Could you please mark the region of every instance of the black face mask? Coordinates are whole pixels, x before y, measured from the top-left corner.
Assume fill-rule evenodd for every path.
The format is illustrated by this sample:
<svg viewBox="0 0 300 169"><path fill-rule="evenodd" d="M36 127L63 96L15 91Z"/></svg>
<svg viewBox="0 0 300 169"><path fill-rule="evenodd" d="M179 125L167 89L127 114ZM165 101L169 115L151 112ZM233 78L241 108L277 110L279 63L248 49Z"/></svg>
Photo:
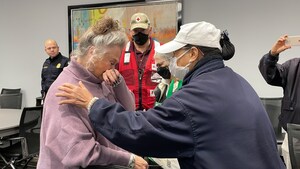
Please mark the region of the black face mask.
<svg viewBox="0 0 300 169"><path fill-rule="evenodd" d="M166 79L170 79L171 78L171 74L168 68L166 67L159 67L157 68L157 72L162 78Z"/></svg>
<svg viewBox="0 0 300 169"><path fill-rule="evenodd" d="M132 36L134 42L138 45L143 45L147 42L148 38L148 35L141 32L138 33L134 35L133 34L133 38Z"/></svg>

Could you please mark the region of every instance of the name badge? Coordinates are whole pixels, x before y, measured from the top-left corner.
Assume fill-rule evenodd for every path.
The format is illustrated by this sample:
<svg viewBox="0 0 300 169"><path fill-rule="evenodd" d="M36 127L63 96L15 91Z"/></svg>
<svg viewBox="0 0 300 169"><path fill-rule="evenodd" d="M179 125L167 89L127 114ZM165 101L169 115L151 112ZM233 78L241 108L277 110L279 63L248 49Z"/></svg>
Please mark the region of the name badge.
<svg viewBox="0 0 300 169"><path fill-rule="evenodd" d="M56 66L56 68L60 68L61 66L61 64L59 62Z"/></svg>
<svg viewBox="0 0 300 169"><path fill-rule="evenodd" d="M129 63L130 61L130 53L125 53L124 58L124 63Z"/></svg>
<svg viewBox="0 0 300 169"><path fill-rule="evenodd" d="M154 90L150 90L150 97L155 97Z"/></svg>

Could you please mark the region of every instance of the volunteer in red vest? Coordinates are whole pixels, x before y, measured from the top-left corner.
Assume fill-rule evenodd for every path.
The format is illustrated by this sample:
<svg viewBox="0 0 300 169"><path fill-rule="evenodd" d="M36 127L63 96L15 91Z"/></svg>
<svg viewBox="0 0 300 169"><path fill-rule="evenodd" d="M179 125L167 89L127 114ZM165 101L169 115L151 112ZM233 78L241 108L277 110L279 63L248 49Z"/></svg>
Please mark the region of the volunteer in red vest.
<svg viewBox="0 0 300 169"><path fill-rule="evenodd" d="M161 45L156 41L151 38L152 28L150 24L150 21L147 15L143 13L136 13L131 17L130 26L130 33L131 41L127 43L127 44L121 56L118 69L124 78L126 83L130 90L134 93L135 97L136 110L146 110L154 106L155 100L154 90L158 83L157 76L160 78L156 72L156 66L154 58L155 47Z"/></svg>

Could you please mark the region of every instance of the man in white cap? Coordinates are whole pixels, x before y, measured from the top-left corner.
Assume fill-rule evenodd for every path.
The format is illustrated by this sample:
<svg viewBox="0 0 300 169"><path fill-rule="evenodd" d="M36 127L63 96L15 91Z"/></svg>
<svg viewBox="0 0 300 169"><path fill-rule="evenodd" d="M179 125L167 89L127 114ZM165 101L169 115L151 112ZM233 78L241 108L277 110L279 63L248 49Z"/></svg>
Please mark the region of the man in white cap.
<svg viewBox="0 0 300 169"><path fill-rule="evenodd" d="M257 94L247 81L228 67L224 65L224 61L232 57L234 53L226 51L230 48L229 38L224 38L224 34L212 24L205 22L197 22L183 25L174 40L156 49L159 53L173 53L169 67L172 75L183 80L182 88L167 99L161 105L147 111L128 112L119 104L112 103L104 99L98 99L92 96L82 84L78 86L65 84L64 92L57 95L69 98L60 103L72 103L88 109L90 118L96 130L117 145L140 155L155 157L174 157L178 158L181 169L285 169L285 167L278 153L275 135L267 114Z"/></svg>
<svg viewBox="0 0 300 169"><path fill-rule="evenodd" d="M123 76L128 87L134 93L135 97L136 109L139 110L146 110L153 107L155 100L155 96L153 91L158 84L156 79L150 77L156 73L156 66L154 58L155 48L160 45L157 41L153 40L150 36L151 36L152 28L150 24L150 21L147 15L143 13L136 13L131 17L130 26L130 34L132 41L128 42L120 58L118 69Z"/></svg>

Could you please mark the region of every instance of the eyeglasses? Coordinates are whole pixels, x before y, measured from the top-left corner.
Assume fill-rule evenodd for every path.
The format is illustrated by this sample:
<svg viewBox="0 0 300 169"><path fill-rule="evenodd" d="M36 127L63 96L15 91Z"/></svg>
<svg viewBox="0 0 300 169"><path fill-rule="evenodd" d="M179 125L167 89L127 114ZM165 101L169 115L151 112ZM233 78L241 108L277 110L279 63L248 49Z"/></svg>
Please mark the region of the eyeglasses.
<svg viewBox="0 0 300 169"><path fill-rule="evenodd" d="M178 59L185 55L188 51L190 51L191 48L189 47L183 47L178 50L173 52L173 57L179 57L178 58ZM176 55L176 53L179 53L177 52L181 50L185 51L179 54L181 55L177 56Z"/></svg>

